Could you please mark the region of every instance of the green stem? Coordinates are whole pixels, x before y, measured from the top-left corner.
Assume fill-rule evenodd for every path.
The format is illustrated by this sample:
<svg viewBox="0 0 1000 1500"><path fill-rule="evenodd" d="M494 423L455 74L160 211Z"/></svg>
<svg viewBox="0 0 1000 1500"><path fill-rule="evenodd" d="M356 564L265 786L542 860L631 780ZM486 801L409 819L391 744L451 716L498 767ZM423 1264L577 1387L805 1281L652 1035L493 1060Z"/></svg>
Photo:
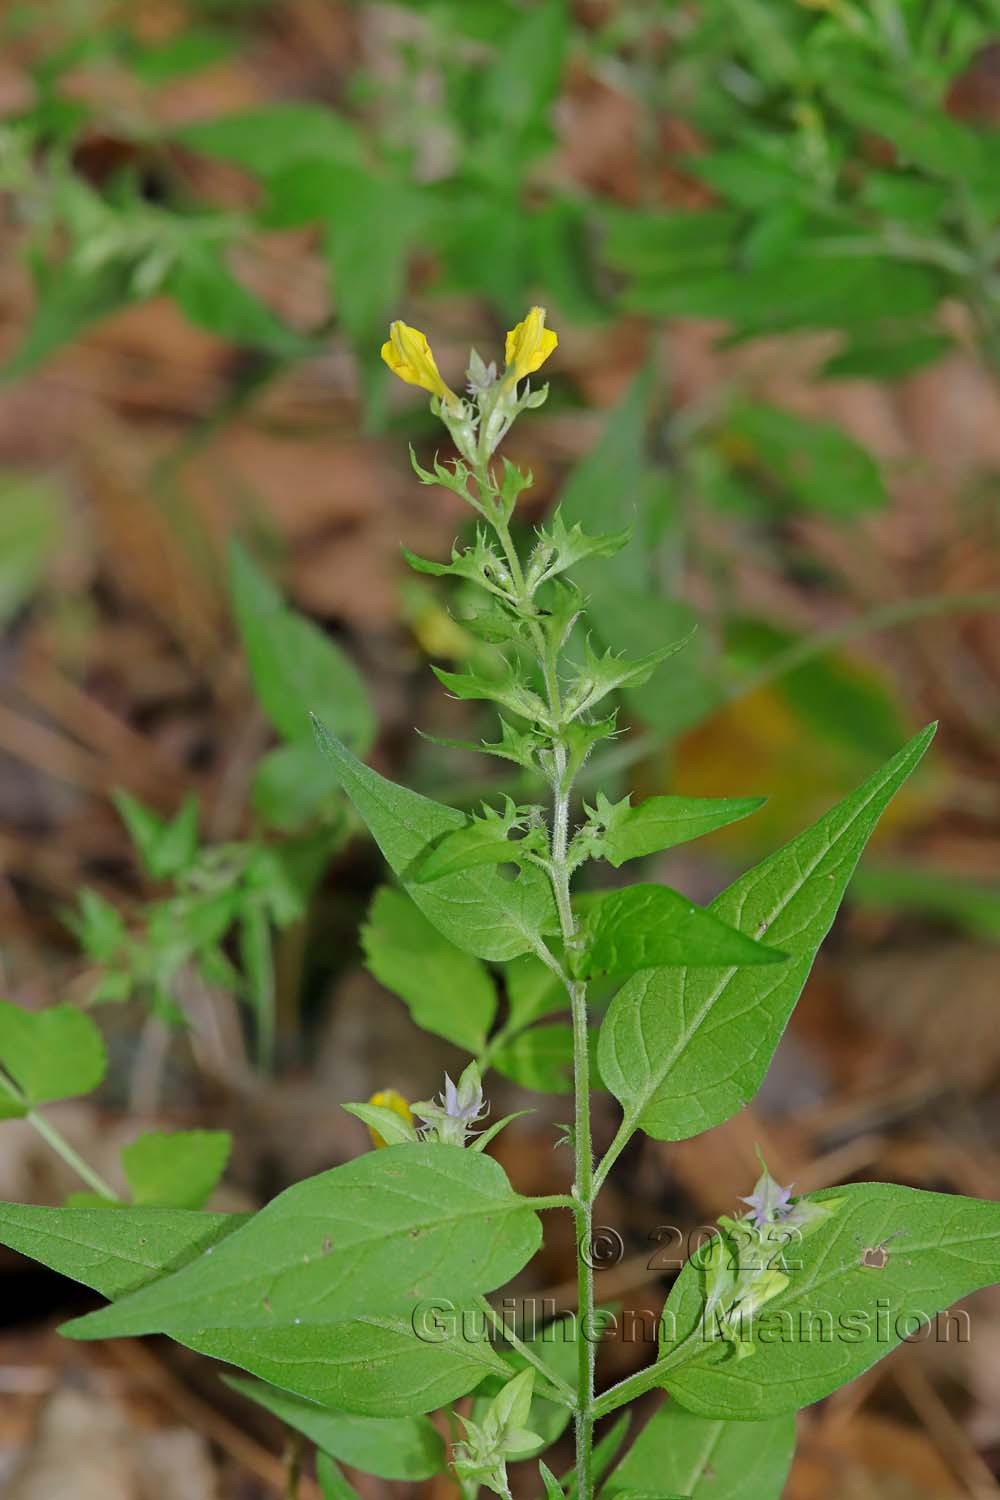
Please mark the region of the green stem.
<svg viewBox="0 0 1000 1500"><path fill-rule="evenodd" d="M572 1012L575 1114L574 1126L575 1178L572 1193L576 1226L578 1266L578 1402L576 1418L576 1459L577 1493L579 1500L593 1500L592 1456L594 1419L596 1345L591 1334L594 1322L594 1283L589 1251L593 1235L594 1188L590 1109L589 1038L586 983L565 976L565 982ZM568 964L571 965L578 937L569 890L568 839L570 788L566 783L566 750L561 746L555 750L555 766L551 877Z"/></svg>
<svg viewBox="0 0 1000 1500"><path fill-rule="evenodd" d="M540 1393L562 1405L576 1409L576 1392L554 1371L545 1362L534 1350L514 1333L484 1296L476 1298L478 1305L488 1316L497 1332L533 1366L543 1377L550 1389Z"/></svg>
<svg viewBox="0 0 1000 1500"><path fill-rule="evenodd" d="M571 1194L556 1194L540 1197L524 1197L521 1201L526 1205L538 1211L542 1211L550 1209L571 1208L575 1207L575 1200Z"/></svg>
<svg viewBox="0 0 1000 1500"><path fill-rule="evenodd" d="M111 1202L119 1202L118 1196L102 1176L82 1158L59 1131L44 1117L28 1106L28 1101L23 1092L7 1074L0 1070L0 1096L5 1095L26 1110L23 1118L61 1158L95 1193Z"/></svg>
<svg viewBox="0 0 1000 1500"><path fill-rule="evenodd" d="M609 1172L633 1134L635 1127L635 1122L627 1114L623 1119L615 1136L598 1166L594 1175L595 1193L599 1192Z"/></svg>
<svg viewBox="0 0 1000 1500"><path fill-rule="evenodd" d="M700 1323L663 1358L619 1382L603 1393L595 1402L595 1417L602 1417L628 1404L649 1390L660 1386L666 1374L689 1361L695 1351L690 1350L690 1346L703 1331ZM697 1340L703 1346L704 1338Z"/></svg>
<svg viewBox="0 0 1000 1500"><path fill-rule="evenodd" d="M579 939L570 897L569 822L572 785L567 773L569 755L557 729L553 752L553 805L549 871L565 952L561 976L570 1002L573 1035L575 1175L571 1198L578 1246L578 1387L575 1425L577 1500L594 1500L592 1457L594 1418L596 1347L590 1334L594 1323L594 1283L589 1251L592 1235L594 1191L590 1109L589 1037L586 984L570 976ZM519 609L530 624L546 689L551 725L562 725L562 699L555 654L537 618L508 525L496 505L493 524L507 560ZM482 492L496 493L485 462L475 476Z"/></svg>
<svg viewBox="0 0 1000 1500"><path fill-rule="evenodd" d="M118 1203L118 1195L93 1168L69 1144L64 1136L54 1126L35 1110L28 1110L23 1117L30 1126L67 1166L99 1196L111 1203ZM16 1084L0 1073L0 1091L19 1104L27 1107L27 1102Z"/></svg>
<svg viewBox="0 0 1000 1500"><path fill-rule="evenodd" d="M111 1202L119 1202L118 1196L101 1175L84 1160L54 1126L43 1116L32 1110L24 1118L63 1160L95 1193Z"/></svg>

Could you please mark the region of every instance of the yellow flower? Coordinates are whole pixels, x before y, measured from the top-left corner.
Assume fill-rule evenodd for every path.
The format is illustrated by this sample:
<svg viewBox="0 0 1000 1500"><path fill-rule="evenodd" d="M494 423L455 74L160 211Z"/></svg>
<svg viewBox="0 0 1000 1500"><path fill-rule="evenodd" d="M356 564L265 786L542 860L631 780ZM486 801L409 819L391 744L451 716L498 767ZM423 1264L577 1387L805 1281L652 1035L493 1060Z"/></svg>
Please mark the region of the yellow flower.
<svg viewBox="0 0 1000 1500"><path fill-rule="evenodd" d="M518 381L537 370L557 347L558 339L554 331L545 328L546 309L536 306L531 308L526 317L507 334L505 352L508 378Z"/></svg>
<svg viewBox="0 0 1000 1500"><path fill-rule="evenodd" d="M420 331L398 320L390 324L390 337L381 347L381 357L393 373L406 382L417 385L450 404L457 404L458 398L443 381L425 335Z"/></svg>
<svg viewBox="0 0 1000 1500"><path fill-rule="evenodd" d="M413 1126L413 1116L408 1103L404 1097L392 1088L378 1091L369 1098L369 1104L382 1107L391 1110L401 1117L407 1124ZM369 1126L369 1132L375 1149L383 1148L388 1144L374 1127Z"/></svg>

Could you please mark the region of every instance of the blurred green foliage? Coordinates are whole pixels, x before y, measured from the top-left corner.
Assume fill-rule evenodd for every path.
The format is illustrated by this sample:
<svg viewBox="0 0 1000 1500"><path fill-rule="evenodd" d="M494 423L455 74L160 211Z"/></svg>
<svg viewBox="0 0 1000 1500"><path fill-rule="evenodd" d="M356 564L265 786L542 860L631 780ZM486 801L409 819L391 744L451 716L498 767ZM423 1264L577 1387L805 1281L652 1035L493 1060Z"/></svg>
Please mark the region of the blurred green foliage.
<svg viewBox="0 0 1000 1500"><path fill-rule="evenodd" d="M822 330L835 341L818 377L900 378L952 349L957 312L984 361L1000 362L1000 191L995 127L960 119L955 88L1000 27L1000 0L809 0L781 5L749 0L571 6L567 0L421 0L354 8L354 18L379 25L380 66L364 60L306 97L280 98L167 128L157 104L165 88L247 56L281 19L281 5L254 0L191 0L186 27L153 44L132 7L106 0L10 5L0 26L30 74L31 100L0 123L0 181L35 284L34 314L1 374L18 379L114 310L164 294L189 318L274 372L317 355L339 334L352 349L370 428L386 422L385 374L377 348L415 281L423 296L479 298L498 322L512 322L537 295L562 331L608 326L625 312L647 320L720 319L729 343L802 330ZM732 383L688 410L653 384L651 365L609 417L603 437L562 489L561 516L596 533L632 526L633 543L599 567L585 558L575 569L600 647L642 656L653 644L697 632L673 667L669 696L653 681L624 686L626 715L646 733L607 753L604 774L702 724L737 699L767 686L811 739L861 761L899 742L904 714L886 675L841 654L851 630L816 639L734 608L729 547L765 550L812 585L831 581L822 561L792 550L784 523L808 512L846 530L887 505L886 478L873 456L834 422L797 415ZM313 709L363 755L375 728L358 675L322 630L287 610L267 578L237 551L230 574L234 612L261 707L282 742L260 762L252 794L262 848L344 835L343 807L306 729ZM221 975L230 929L242 933L243 981L263 1007L268 924L287 919L253 895L256 842L239 853L195 850L167 879L187 883L182 902L204 916L204 936L179 948L157 919L121 973L141 977L168 1011L172 975L194 956ZM599 190L567 169L565 107L581 75L618 92L636 111L634 181ZM288 230L311 230L328 268L328 308L310 326L293 326L242 277L242 253ZM58 502L14 475L3 496L0 614L10 616L38 583L58 521ZM445 638L474 671L489 671L496 647L471 636L459 579L445 599L462 627ZM191 164L225 164L253 190L215 199ZM111 168L88 172L85 147L96 139L116 143ZM240 871L218 912L211 864ZM663 145L669 122L684 125L684 154ZM78 87L80 77L129 81L129 90ZM667 169L686 184L677 208L662 182ZM553 393L565 405L578 399L566 383ZM693 575L706 603L691 606Z"/></svg>

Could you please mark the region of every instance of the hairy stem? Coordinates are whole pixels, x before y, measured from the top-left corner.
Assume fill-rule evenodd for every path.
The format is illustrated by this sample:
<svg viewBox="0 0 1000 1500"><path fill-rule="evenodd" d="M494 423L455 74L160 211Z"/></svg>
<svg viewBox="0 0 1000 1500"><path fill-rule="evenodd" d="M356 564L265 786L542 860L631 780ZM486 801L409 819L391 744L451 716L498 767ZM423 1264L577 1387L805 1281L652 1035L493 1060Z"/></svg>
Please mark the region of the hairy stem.
<svg viewBox="0 0 1000 1500"><path fill-rule="evenodd" d="M576 1408L576 1394L557 1372L553 1371L535 1351L517 1335L483 1295L476 1299L478 1305L486 1314L495 1330L542 1376L549 1388L540 1392L561 1405Z"/></svg>
<svg viewBox="0 0 1000 1500"><path fill-rule="evenodd" d="M691 1332L664 1356L651 1365L620 1381L601 1395L595 1403L595 1416L602 1417L630 1403L647 1391L659 1386L667 1373L688 1362L698 1350L694 1345L703 1348L705 1343L705 1335L703 1326L700 1321Z"/></svg>
<svg viewBox="0 0 1000 1500"><path fill-rule="evenodd" d="M570 897L569 826L572 779L568 774L568 751L561 734L563 708L556 653L537 618L509 527L498 510L492 520L507 561L521 614L529 623L544 681L551 724L556 725L551 779L553 800L549 870L565 953L561 975L571 1007L573 1036L575 1169L572 1199L578 1249L578 1386L575 1423L577 1500L592 1500L594 1489L592 1461L594 1418L596 1349L591 1333L594 1320L594 1285L590 1254L592 1235L594 1190L590 1110L589 1038L586 984L573 977L573 962L579 939ZM493 488L485 465L476 473L480 489Z"/></svg>
<svg viewBox="0 0 1000 1500"><path fill-rule="evenodd" d="M578 933L570 899L568 849L570 787L566 784L566 751L562 746L555 751L556 768L551 857L552 882L566 953L567 973L565 981L572 1012L575 1111L574 1127L575 1173L573 1191L578 1263L578 1403L576 1419L576 1454L577 1494L581 1500L591 1500L593 1493L592 1460L594 1417L596 1347L591 1335L594 1319L594 1285L590 1254L592 1235L594 1193L590 1109L589 1043L586 984L569 976Z"/></svg>

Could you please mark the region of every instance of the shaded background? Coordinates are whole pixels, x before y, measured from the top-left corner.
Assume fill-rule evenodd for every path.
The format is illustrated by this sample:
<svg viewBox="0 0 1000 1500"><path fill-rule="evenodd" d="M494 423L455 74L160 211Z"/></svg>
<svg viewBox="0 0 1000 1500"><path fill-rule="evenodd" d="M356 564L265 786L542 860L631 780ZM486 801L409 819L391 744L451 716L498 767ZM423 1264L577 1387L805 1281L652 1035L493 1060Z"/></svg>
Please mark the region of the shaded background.
<svg viewBox="0 0 1000 1500"><path fill-rule="evenodd" d="M52 1111L67 1135L110 1175L140 1125L230 1127L236 1146L218 1207L243 1207L364 1147L364 1131L336 1105L388 1085L426 1097L459 1054L425 1034L363 968L357 936L380 866L312 759L278 662L266 663L226 570L231 537L361 672L328 682L329 709L383 770L462 806L528 784L413 734L492 736L491 724L443 697L430 672L484 652L462 625L462 595L401 567L400 544L440 559L466 523L453 496L415 484L406 442L427 462L441 439L416 393L392 387L376 356L391 316L427 330L446 378L458 386L471 340L489 360L530 302L543 302L560 336L546 409L520 422L508 454L536 476L523 505L526 528L563 495L569 513L638 536L593 586L594 630L606 643L641 652L698 624L694 645L624 704L624 733L601 766L608 792L771 795L756 818L655 863L651 872L700 899L812 819L932 717L942 722L931 760L887 815L757 1101L724 1126L677 1146L637 1142L623 1159L600 1217L623 1235L624 1259L599 1275L601 1300L656 1309L668 1283L650 1262L654 1226L710 1220L753 1184L758 1144L776 1177L806 1189L864 1177L998 1197L996 941L1000 926L998 491L1000 464L1000 185L993 125L1000 113L1000 14L990 3L660 4L454 0L402 5L217 0L5 5L0 91L0 338L6 376L0 395L0 884L6 992L24 1006L130 998L99 1010L113 1065L100 1096ZM52 1330L84 1295L4 1252L0 1477L11 1496L248 1497L284 1492L282 1432L222 1388L210 1367L164 1345L65 1345ZM994 1494L1000 1465L1000 1301L981 1293L968 1345L910 1344L801 1419L802 1443L787 1493L792 1498ZM149 875L110 798L122 789L164 817L196 794L203 859L228 847L240 899L205 953L186 949L176 887ZM521 1189L555 1191L570 1165L550 1148L567 1100L496 1078L493 1111L534 1107L494 1148ZM75 1186L20 1122L7 1122L0 1151L0 1196L56 1203ZM553 1229L533 1289L571 1302L575 1246ZM295 872L285 906L260 904L242 876L261 849ZM273 995L276 1067L257 1070L254 1038ZM607 1378L625 1373L639 1350L606 1350ZM606 1098L597 1103L597 1144L611 1137L616 1115ZM365 1496L409 1492L359 1478ZM130 942L101 926L113 906Z"/></svg>

